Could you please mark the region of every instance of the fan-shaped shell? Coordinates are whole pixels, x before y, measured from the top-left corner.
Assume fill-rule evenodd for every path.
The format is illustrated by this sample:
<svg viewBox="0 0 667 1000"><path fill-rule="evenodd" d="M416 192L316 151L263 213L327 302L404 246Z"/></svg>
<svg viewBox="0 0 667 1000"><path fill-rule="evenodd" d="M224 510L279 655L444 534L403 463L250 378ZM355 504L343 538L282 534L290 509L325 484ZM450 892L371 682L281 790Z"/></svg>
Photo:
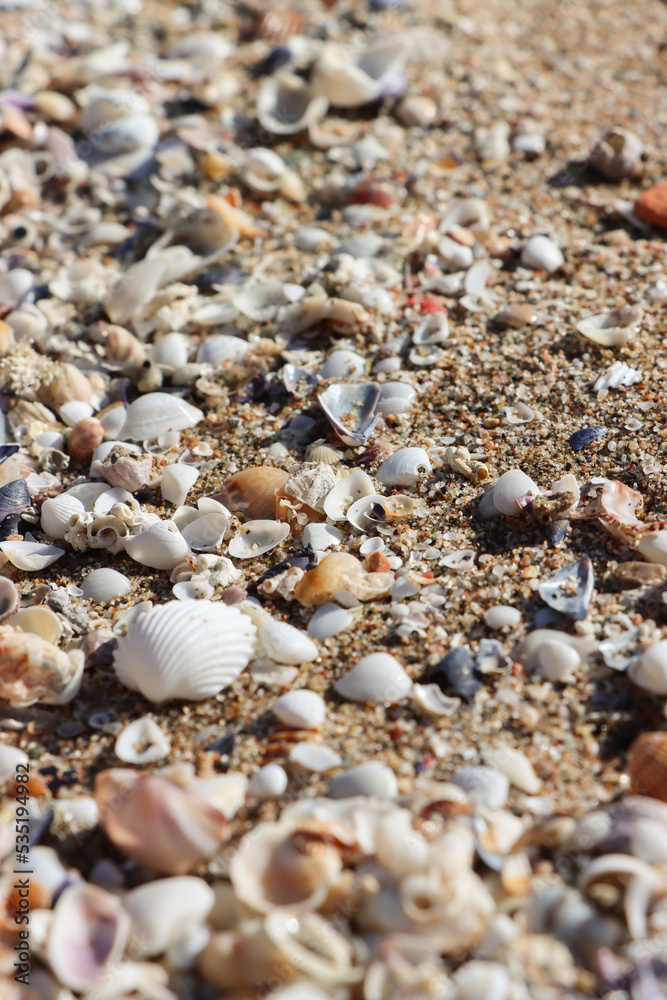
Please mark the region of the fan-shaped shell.
<svg viewBox="0 0 667 1000"><path fill-rule="evenodd" d="M233 682L247 665L254 654L256 641L256 630L249 618L233 607L201 599L201 601L173 601L152 608L129 627L126 635L120 637L114 655L114 666L119 679L129 688L140 691L148 700L158 703L174 698L202 700L213 696Z"/></svg>
<svg viewBox="0 0 667 1000"><path fill-rule="evenodd" d="M258 520L269 519L275 516L276 502L276 494L285 484L289 478L288 473L283 470L268 466L260 466L240 471L225 479L219 492L213 497L243 520Z"/></svg>
<svg viewBox="0 0 667 1000"><path fill-rule="evenodd" d="M127 409L125 423L119 436L123 440L153 440L170 430L180 431L196 425L203 417L202 411L177 396L159 392L152 392L138 398Z"/></svg>
<svg viewBox="0 0 667 1000"><path fill-rule="evenodd" d="M41 529L50 537L56 539L64 538L73 516L84 513L85 509L83 503L74 496L68 493L63 493L58 496L46 499L41 508Z"/></svg>
<svg viewBox="0 0 667 1000"><path fill-rule="evenodd" d="M384 461L377 471L376 478L386 486L413 486L417 484L422 476L429 473L432 468L428 455L424 449L418 448L404 448L395 452Z"/></svg>
<svg viewBox="0 0 667 1000"><path fill-rule="evenodd" d="M172 521L159 521L140 533L125 539L125 550L130 557L143 565L158 569L173 569L189 550L188 543Z"/></svg>
<svg viewBox="0 0 667 1000"><path fill-rule="evenodd" d="M667 731L643 733L635 739L630 749L629 756L629 768L631 792L636 795L648 796L667 803Z"/></svg>

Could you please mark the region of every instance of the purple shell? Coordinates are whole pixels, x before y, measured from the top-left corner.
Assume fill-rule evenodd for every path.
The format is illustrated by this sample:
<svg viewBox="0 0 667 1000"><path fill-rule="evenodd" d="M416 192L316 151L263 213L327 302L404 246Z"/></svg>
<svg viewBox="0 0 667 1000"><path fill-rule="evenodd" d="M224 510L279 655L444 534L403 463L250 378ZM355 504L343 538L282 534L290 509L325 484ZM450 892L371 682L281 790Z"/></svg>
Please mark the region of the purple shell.
<svg viewBox="0 0 667 1000"><path fill-rule="evenodd" d="M578 451L597 440L606 434L606 428L601 426L585 428L573 433L569 439L569 443L574 451Z"/></svg>

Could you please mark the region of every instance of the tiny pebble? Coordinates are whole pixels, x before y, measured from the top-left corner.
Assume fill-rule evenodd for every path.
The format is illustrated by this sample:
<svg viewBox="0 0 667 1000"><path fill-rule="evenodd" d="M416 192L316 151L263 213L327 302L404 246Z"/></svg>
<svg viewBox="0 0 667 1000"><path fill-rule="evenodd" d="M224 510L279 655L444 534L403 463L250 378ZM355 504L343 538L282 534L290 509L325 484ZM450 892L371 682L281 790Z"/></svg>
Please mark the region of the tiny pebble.
<svg viewBox="0 0 667 1000"><path fill-rule="evenodd" d="M490 629L498 630L507 627L516 627L521 620L521 614L519 610L510 606L499 605L489 608L486 612L484 618L485 623Z"/></svg>
<svg viewBox="0 0 667 1000"><path fill-rule="evenodd" d="M288 692L277 699L273 707L273 712L277 719L285 725L291 728L302 729L316 729L324 720L326 716L326 706L320 695L313 691L306 689L299 689Z"/></svg>
<svg viewBox="0 0 667 1000"><path fill-rule="evenodd" d="M288 783L288 778L284 769L279 764L271 763L261 768L250 780L247 791L248 798L259 799L279 798L285 791Z"/></svg>

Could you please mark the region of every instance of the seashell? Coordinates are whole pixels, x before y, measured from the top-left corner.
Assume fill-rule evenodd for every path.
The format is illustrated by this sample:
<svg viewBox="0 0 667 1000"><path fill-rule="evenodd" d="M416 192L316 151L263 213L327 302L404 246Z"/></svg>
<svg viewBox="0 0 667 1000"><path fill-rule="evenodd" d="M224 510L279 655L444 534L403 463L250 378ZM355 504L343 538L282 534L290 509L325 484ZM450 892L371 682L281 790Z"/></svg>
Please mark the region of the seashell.
<svg viewBox="0 0 667 1000"><path fill-rule="evenodd" d="M318 402L336 432L345 444L354 446L363 445L369 441L379 417L378 406L381 394L380 387L373 382L357 385L336 384L331 386L318 397Z"/></svg>
<svg viewBox="0 0 667 1000"><path fill-rule="evenodd" d="M82 462L90 462L96 449L104 441L105 433L103 425L97 420L89 418L80 421L72 428L68 436L67 443L68 452L75 461Z"/></svg>
<svg viewBox="0 0 667 1000"><path fill-rule="evenodd" d="M212 513L201 515L181 529L185 541L193 551L200 551L213 552L220 546L229 528L230 519L226 514Z"/></svg>
<svg viewBox="0 0 667 1000"><path fill-rule="evenodd" d="M55 546L45 544L22 541L5 541L0 543L0 549L12 565L19 569L32 572L44 569L52 564L64 554L65 550Z"/></svg>
<svg viewBox="0 0 667 1000"><path fill-rule="evenodd" d="M369 761L354 767L332 779L329 785L329 797L333 799L351 798L359 796L383 799L395 799L398 793L398 787L396 777L393 771L387 766L378 761Z"/></svg>
<svg viewBox="0 0 667 1000"><path fill-rule="evenodd" d="M439 344L445 342L449 337L449 325L447 315L443 313L433 313L421 322L412 335L412 340L414 344L418 346L432 344Z"/></svg>
<svg viewBox="0 0 667 1000"><path fill-rule="evenodd" d="M473 766L461 768L457 770L451 780L455 784L464 789L469 798L480 805L490 809L501 809L506 805L509 789L509 781L506 775L492 767L484 766Z"/></svg>
<svg viewBox="0 0 667 1000"><path fill-rule="evenodd" d="M364 974L363 966L357 964L357 958L353 944L327 920L315 912L302 912L293 917L280 909L268 914L264 921L264 933L278 951L281 968L286 967L290 978L299 977L293 984L275 994L276 1000L323 1000L324 994L320 989L320 985L330 992L335 988L360 982ZM313 987L310 982L319 984Z"/></svg>
<svg viewBox="0 0 667 1000"><path fill-rule="evenodd" d="M78 993L88 989L101 980L107 968L119 960L123 954L130 930L130 919L121 902L114 895L94 885L82 882L66 887L56 902L46 944L46 959L60 983Z"/></svg>
<svg viewBox="0 0 667 1000"><path fill-rule="evenodd" d="M15 611L18 606L20 598L19 593L11 580L4 576L0 576L0 620L4 619Z"/></svg>
<svg viewBox="0 0 667 1000"><path fill-rule="evenodd" d="M156 762L167 756L171 747L170 741L166 735L150 717L145 716L125 727L118 736L115 745L115 755L124 762L141 765Z"/></svg>
<svg viewBox="0 0 667 1000"><path fill-rule="evenodd" d="M130 592L132 588L132 583L130 579L117 571L107 567L102 567L88 573L82 582L82 596L88 600L93 600L99 603L107 603Z"/></svg>
<svg viewBox="0 0 667 1000"><path fill-rule="evenodd" d="M317 729L326 718L326 706L320 695L313 691L306 689L291 690L277 699L272 710L277 719L288 727L298 729Z"/></svg>
<svg viewBox="0 0 667 1000"><path fill-rule="evenodd" d="M9 270L0 276L0 301L9 307L16 308L24 297L30 293L35 281L35 277L28 269L18 267Z"/></svg>
<svg viewBox="0 0 667 1000"><path fill-rule="evenodd" d="M338 465L344 457L344 453L320 439L307 447L304 454L305 461L332 466Z"/></svg>
<svg viewBox="0 0 667 1000"><path fill-rule="evenodd" d="M162 497L177 507L184 504L189 491L196 481L199 475L198 469L193 466L182 463L175 463L165 468L162 475L161 486Z"/></svg>
<svg viewBox="0 0 667 1000"><path fill-rule="evenodd" d="M234 304L243 315L257 322L266 322L275 318L279 307L283 305L287 305L290 301L285 294L285 287L282 282L275 280L268 280L247 284L235 295L233 300Z"/></svg>
<svg viewBox="0 0 667 1000"><path fill-rule="evenodd" d="M422 476L432 471L432 465L426 452L420 448L403 448L395 452L386 459L376 472L376 478L386 486L415 486Z"/></svg>
<svg viewBox="0 0 667 1000"><path fill-rule="evenodd" d="M182 600L210 599L214 593L214 589L207 581L201 580L179 581L172 588L172 594L176 599Z"/></svg>
<svg viewBox="0 0 667 1000"><path fill-rule="evenodd" d="M282 370L282 380L288 392L299 399L304 398L310 394L320 381L319 375L304 368L300 368L294 365L286 364ZM314 459L318 461L321 459Z"/></svg>
<svg viewBox="0 0 667 1000"><path fill-rule="evenodd" d="M409 695L412 687L412 682L398 661L388 653L375 653L364 657L334 684L334 690L342 697L348 700L388 705L401 701Z"/></svg>
<svg viewBox="0 0 667 1000"><path fill-rule="evenodd" d="M313 660L320 654L317 645L302 631L287 623L273 620L259 627L258 640L258 653L269 657L277 663L292 665L299 665Z"/></svg>
<svg viewBox="0 0 667 1000"><path fill-rule="evenodd" d="M261 519L246 521L240 530L230 541L228 550L230 557L242 559L253 558L264 554L283 542L290 534L290 526L278 521Z"/></svg>
<svg viewBox="0 0 667 1000"><path fill-rule="evenodd" d="M504 745L496 748L484 748L482 752L482 758L485 764L504 775L512 785L530 795L535 795L541 790L542 783L535 773L532 765L528 758L520 750Z"/></svg>
<svg viewBox="0 0 667 1000"><path fill-rule="evenodd" d="M627 305L601 314L591 314L578 321L576 328L579 333L587 339L605 347L610 347L622 345L634 338L639 331L644 313L640 307Z"/></svg>
<svg viewBox="0 0 667 1000"><path fill-rule="evenodd" d="M37 702L48 704L66 704L74 698L80 687L83 671L83 655L69 656L54 645L36 635L6 625L0 627L0 698L20 706L28 706Z"/></svg>
<svg viewBox="0 0 667 1000"><path fill-rule="evenodd" d="M573 451L579 451L588 445L599 439L606 434L606 428L600 426L595 427L590 427L581 429L575 432L570 436L569 441Z"/></svg>
<svg viewBox="0 0 667 1000"><path fill-rule="evenodd" d="M485 492L478 507L477 515L480 520L487 520L497 517L501 514L508 516L516 516L519 512L519 508L515 501L519 497L530 495L537 496L541 492L539 487L519 469L512 469L507 472Z"/></svg>
<svg viewBox="0 0 667 1000"><path fill-rule="evenodd" d="M329 838L325 827L319 839L317 826L310 832L307 826L301 831L284 822L272 823L261 823L242 839L229 865L229 876L235 891L236 898L256 912L275 915L281 910L291 913L314 909L323 903L329 892L339 881L342 869L341 857L335 841L336 829L334 825Z"/></svg>
<svg viewBox="0 0 667 1000"><path fill-rule="evenodd" d="M130 450L132 446L127 447L113 442L107 442L98 447L93 456L90 475L101 475L111 487L124 490L130 493L139 489L151 481L153 468L153 457L149 454L142 454L137 448L138 456Z"/></svg>
<svg viewBox="0 0 667 1000"><path fill-rule="evenodd" d="M116 155L154 146L159 134L157 124L149 112L149 106L146 100L133 90L97 90L88 95L88 102L84 109L79 125L82 132L90 137L95 149L103 154Z"/></svg>
<svg viewBox="0 0 667 1000"><path fill-rule="evenodd" d="M645 649L638 659L628 668L628 674L634 683L647 690L659 695L667 695L667 640L663 640L652 645Z"/></svg>
<svg viewBox="0 0 667 1000"><path fill-rule="evenodd" d="M169 369L175 369L187 364L189 353L189 340L184 334L177 332L170 332L155 342L152 347L150 357L152 364L165 367Z"/></svg>
<svg viewBox="0 0 667 1000"><path fill-rule="evenodd" d="M439 241L437 247L438 255L445 267L455 271L466 270L471 267L474 262L474 256L472 248L461 244L450 237L445 235Z"/></svg>
<svg viewBox="0 0 667 1000"><path fill-rule="evenodd" d="M327 554L314 569L309 570L297 584L294 591L294 596L303 606L310 607L319 606L335 600L337 595L351 586L361 581L364 573L362 564L353 556L347 553L334 553Z"/></svg>
<svg viewBox="0 0 667 1000"><path fill-rule="evenodd" d="M487 1000L508 1000L511 995L511 981L507 968L499 962L473 960L458 969L453 978L451 1000L478 1000L481 996Z"/></svg>
<svg viewBox="0 0 667 1000"><path fill-rule="evenodd" d="M200 796L156 776L147 776L128 769L110 769L99 772L95 777L94 787L102 828L113 844L135 862L158 872L171 875L182 875L200 861L211 857L220 847L226 836L227 822L221 812Z"/></svg>
<svg viewBox="0 0 667 1000"><path fill-rule="evenodd" d="M646 732L639 735L630 747L628 758L628 767L630 779L630 789L632 794L646 796L667 803L667 733L661 732Z"/></svg>
<svg viewBox="0 0 667 1000"><path fill-rule="evenodd" d="M158 703L174 698L201 700L211 697L230 684L245 668L254 654L256 631L250 620L237 609L223 604L202 600L185 602L173 601L152 608L130 625L126 634L120 637L114 655L114 667L121 682L132 689L140 691L148 700ZM198 653L196 668L192 665L191 655L192 643L196 643Z"/></svg>
<svg viewBox="0 0 667 1000"><path fill-rule="evenodd" d="M548 680L559 682L570 679L581 663L581 656L575 647L559 639L546 639L536 648L531 664L537 670Z"/></svg>
<svg viewBox="0 0 667 1000"><path fill-rule="evenodd" d="M50 381L42 383L38 392L39 401L56 410L63 404L73 400L88 402L92 395L92 387L86 375L73 364L61 361L57 366L53 377Z"/></svg>
<svg viewBox="0 0 667 1000"><path fill-rule="evenodd" d="M297 764L306 770L317 773L325 772L339 766L342 762L341 756L335 751L330 748L317 743L301 742L292 747L289 754L289 762Z"/></svg>
<svg viewBox="0 0 667 1000"><path fill-rule="evenodd" d="M124 895L122 904L132 920L127 952L134 960L143 960L161 955L172 946L182 940L191 928L198 926L205 921L215 904L215 894L203 879L190 876L182 876L152 881L138 886Z"/></svg>
<svg viewBox="0 0 667 1000"><path fill-rule="evenodd" d="M402 76L408 53L408 46L403 38L396 36L375 41L358 52L348 51L333 43L325 43L313 68L312 82L315 92L325 97L334 107L355 108L379 99L388 87Z"/></svg>
<svg viewBox="0 0 667 1000"><path fill-rule="evenodd" d="M37 605L18 610L6 621L7 625L20 629L24 632L36 635L49 643L56 645L62 634L63 630L62 620L47 607Z"/></svg>
<svg viewBox="0 0 667 1000"><path fill-rule="evenodd" d="M336 483L327 495L323 505L324 511L332 521L342 521L346 519L348 510L358 500L362 498L375 495L375 487L370 477L361 470L357 469Z"/></svg>
<svg viewBox="0 0 667 1000"><path fill-rule="evenodd" d="M439 227L440 231L446 233L454 227L462 227L477 235L481 235L489 230L491 222L487 206L482 199L474 197L453 201Z"/></svg>
<svg viewBox="0 0 667 1000"><path fill-rule="evenodd" d="M324 503L327 497L339 481L338 475L330 466L323 463L319 463L309 467L298 467L290 476L281 490L280 502L284 502L285 497L293 498L301 504L319 513L325 513Z"/></svg>
<svg viewBox="0 0 667 1000"><path fill-rule="evenodd" d="M589 162L592 167L602 173L610 180L619 181L632 175L640 162L644 148L642 141L637 135L623 128L610 128L596 144L589 155Z"/></svg>
<svg viewBox="0 0 667 1000"><path fill-rule="evenodd" d="M667 530L660 530L662 531L652 532L638 542L637 547L640 554L646 559L651 562L667 565Z"/></svg>
<svg viewBox="0 0 667 1000"><path fill-rule="evenodd" d="M2 520L10 514L15 513L20 513L30 505L31 501L30 493L24 479L17 479L6 483L0 487L0 520Z"/></svg>
<svg viewBox="0 0 667 1000"><path fill-rule="evenodd" d="M145 530L136 535L127 537L124 543L126 553L133 559L143 565L162 570L173 569L189 550L188 544L173 521L157 521Z"/></svg>
<svg viewBox="0 0 667 1000"><path fill-rule="evenodd" d="M524 266L545 271L550 275L564 265L564 258L560 249L549 237L542 235L537 235L530 238L523 247L521 253L521 262Z"/></svg>
<svg viewBox="0 0 667 1000"><path fill-rule="evenodd" d="M288 783L288 778L284 769L278 763L270 763L261 768L250 780L247 791L248 799L264 799L278 798L284 794Z"/></svg>
<svg viewBox="0 0 667 1000"><path fill-rule="evenodd" d="M106 312L112 323L121 326L138 318L155 296L159 286L165 275L165 266L161 260L145 258L129 267L111 288L104 303Z"/></svg>
<svg viewBox="0 0 667 1000"><path fill-rule="evenodd" d="M286 168L283 159L272 150L262 147L256 147L250 151L244 162L241 172L241 177L245 184L253 191L263 195L270 194L278 191L281 177Z"/></svg>
<svg viewBox="0 0 667 1000"><path fill-rule="evenodd" d="M521 620L521 612L514 607L498 605L490 608L486 611L484 618L485 624L490 628L496 630L501 629L506 627L515 628Z"/></svg>
<svg viewBox="0 0 667 1000"><path fill-rule="evenodd" d="M243 520L266 520L275 516L276 502L276 493L282 489L289 478L289 474L281 470L266 465L239 471L223 481L219 492L213 497Z"/></svg>
<svg viewBox="0 0 667 1000"><path fill-rule="evenodd" d="M241 362L249 352L249 344L238 337L221 334L207 337L200 345L197 354L197 362L201 364L212 364L215 368L219 368L226 362Z"/></svg>
<svg viewBox="0 0 667 1000"><path fill-rule="evenodd" d="M460 708L461 702L459 698L449 697L445 695L437 684L424 684L414 683L410 693L410 703L412 708L422 715L433 718L453 715Z"/></svg>
<svg viewBox="0 0 667 1000"><path fill-rule="evenodd" d="M111 360L123 364L140 366L146 361L147 355L143 344L128 330L121 326L114 324L104 325L102 332L102 340L105 345L107 354Z"/></svg>
<svg viewBox="0 0 667 1000"><path fill-rule="evenodd" d="M377 526L379 522L384 522L387 518L384 505L386 498L380 495L372 494L356 501L347 509L346 516L349 523L359 530L363 532Z"/></svg>
<svg viewBox="0 0 667 1000"><path fill-rule="evenodd" d="M312 617L308 625L307 633L320 642L337 634L350 627L354 620L354 615L347 610L334 603L326 603L321 605Z"/></svg>
<svg viewBox="0 0 667 1000"><path fill-rule="evenodd" d="M588 556L583 556L580 560L566 565L550 578L539 586L539 594L543 601L555 610L560 612L575 620L583 620L587 617L594 586L594 576L591 562Z"/></svg>
<svg viewBox="0 0 667 1000"><path fill-rule="evenodd" d="M434 667L429 670L425 676L426 684L435 683L444 690L452 687L460 697L469 702L473 701L475 694L483 687L481 675L467 649L461 646L451 651Z"/></svg>
<svg viewBox="0 0 667 1000"><path fill-rule="evenodd" d="M276 135L292 135L311 127L323 119L328 109L329 103L326 97L316 93L315 89L301 77L288 72L280 72L267 77L261 83L257 98L257 118L263 128Z"/></svg>
<svg viewBox="0 0 667 1000"><path fill-rule="evenodd" d="M171 430L181 431L196 425L203 417L203 412L179 397L159 392L153 392L135 400L127 409L125 423L119 436L121 440L154 440Z"/></svg>
<svg viewBox="0 0 667 1000"><path fill-rule="evenodd" d="M346 349L337 349L330 353L319 370L320 375L323 379L352 377L365 374L366 368L366 360L354 351Z"/></svg>
<svg viewBox="0 0 667 1000"><path fill-rule="evenodd" d="M414 403L417 397L417 391L412 386L402 382L386 382L381 387L381 393L378 405L378 411L382 416L397 415L408 411Z"/></svg>

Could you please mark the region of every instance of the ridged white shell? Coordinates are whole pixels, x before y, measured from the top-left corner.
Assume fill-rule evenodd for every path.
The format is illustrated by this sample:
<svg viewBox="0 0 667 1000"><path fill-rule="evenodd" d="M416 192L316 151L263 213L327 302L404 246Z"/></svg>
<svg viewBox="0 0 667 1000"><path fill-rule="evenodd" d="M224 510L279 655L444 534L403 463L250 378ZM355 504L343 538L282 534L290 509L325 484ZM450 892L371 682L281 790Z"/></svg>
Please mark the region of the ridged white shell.
<svg viewBox="0 0 667 1000"><path fill-rule="evenodd" d="M161 488L162 497L176 506L183 505L190 489L196 481L200 472L193 466L179 462L166 467L162 475Z"/></svg>
<svg viewBox="0 0 667 1000"><path fill-rule="evenodd" d="M127 409L125 423L119 436L120 440L153 440L170 430L184 430L197 424L203 417L202 411L177 396L159 392L152 392L138 398Z"/></svg>
<svg viewBox="0 0 667 1000"><path fill-rule="evenodd" d="M41 529L50 537L56 539L64 538L71 519L74 515L84 513L85 508L82 502L66 492L55 497L47 498L41 506Z"/></svg>
<svg viewBox="0 0 667 1000"><path fill-rule="evenodd" d="M45 544L21 541L5 541L0 544L0 550L4 553L11 564L19 569L26 571L36 571L44 569L53 563L63 555L65 551L58 547Z"/></svg>
<svg viewBox="0 0 667 1000"><path fill-rule="evenodd" d="M159 521L137 535L129 537L125 540L125 550L130 557L143 565L158 569L173 569L189 550L188 543L172 521Z"/></svg>
<svg viewBox="0 0 667 1000"><path fill-rule="evenodd" d="M228 552L234 558L244 559L257 557L271 550L287 538L290 533L289 524L270 520L252 520L244 523L239 532L230 540Z"/></svg>
<svg viewBox="0 0 667 1000"><path fill-rule="evenodd" d="M364 497L375 495L375 487L370 477L361 470L357 469L339 481L330 492L324 502L324 511L332 521L342 521L346 520L348 509L357 501Z"/></svg>
<svg viewBox="0 0 667 1000"><path fill-rule="evenodd" d="M204 600L200 601L173 601L152 608L130 626L126 635L119 638L114 657L115 670L122 683L134 690L138 690L149 700L157 703L176 698L192 700L202 700L213 696L233 682L247 665L254 654L256 641L256 630L249 618L233 607Z"/></svg>
<svg viewBox="0 0 667 1000"><path fill-rule="evenodd" d="M386 486L412 486L417 484L422 476L429 473L433 467L425 450L420 448L404 448L395 452L384 461L377 471L376 478Z"/></svg>

